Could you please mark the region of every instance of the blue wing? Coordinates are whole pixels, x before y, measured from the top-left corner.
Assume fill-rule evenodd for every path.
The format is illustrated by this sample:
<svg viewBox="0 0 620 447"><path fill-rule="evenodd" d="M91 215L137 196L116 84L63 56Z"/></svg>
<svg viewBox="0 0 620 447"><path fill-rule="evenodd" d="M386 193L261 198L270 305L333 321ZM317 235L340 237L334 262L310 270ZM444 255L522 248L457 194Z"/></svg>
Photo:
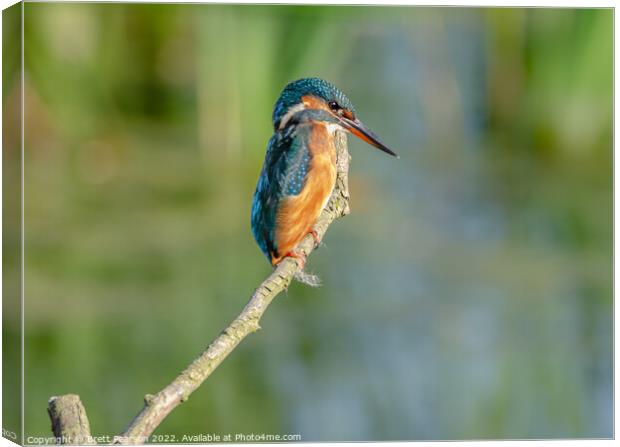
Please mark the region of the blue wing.
<svg viewBox="0 0 620 447"><path fill-rule="evenodd" d="M254 196L251 217L251 225L254 236L261 250L270 261L271 255L279 253L275 241L276 219L280 204L285 197L299 194L303 188L310 165L311 157L308 146L309 132L309 126L292 126L275 133L269 141L264 163Z"/></svg>

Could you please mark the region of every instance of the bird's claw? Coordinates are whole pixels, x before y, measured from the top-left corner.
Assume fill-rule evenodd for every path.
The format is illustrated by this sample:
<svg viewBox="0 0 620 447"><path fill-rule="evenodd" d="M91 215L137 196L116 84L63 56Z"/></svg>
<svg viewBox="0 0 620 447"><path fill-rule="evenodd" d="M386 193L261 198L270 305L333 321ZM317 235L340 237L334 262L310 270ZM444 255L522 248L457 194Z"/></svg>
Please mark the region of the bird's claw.
<svg viewBox="0 0 620 447"><path fill-rule="evenodd" d="M307 255L302 252L291 251L284 254L283 258L289 257L295 259L297 263L301 270L303 270L305 266L306 260ZM309 230L308 234L312 235L315 244L314 248L316 248L321 244L321 240L316 230L312 228Z"/></svg>
<svg viewBox="0 0 620 447"><path fill-rule="evenodd" d="M319 247L321 243L321 240L316 230L312 228L311 230L310 228L309 234L312 235L313 238L315 243L314 247L315 249Z"/></svg>
<svg viewBox="0 0 620 447"><path fill-rule="evenodd" d="M284 257L287 257L294 258L296 261L301 270L303 270L305 266L306 260L306 256L305 254L292 251L291 251L287 253L286 253Z"/></svg>

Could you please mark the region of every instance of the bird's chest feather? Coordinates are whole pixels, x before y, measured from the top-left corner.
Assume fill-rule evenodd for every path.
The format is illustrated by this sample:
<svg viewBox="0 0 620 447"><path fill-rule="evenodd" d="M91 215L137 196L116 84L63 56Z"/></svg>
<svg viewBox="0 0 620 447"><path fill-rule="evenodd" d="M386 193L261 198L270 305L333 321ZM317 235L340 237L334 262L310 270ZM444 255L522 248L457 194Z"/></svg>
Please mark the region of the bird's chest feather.
<svg viewBox="0 0 620 447"><path fill-rule="evenodd" d="M333 131L323 124L315 124L311 127L307 142L309 155L311 159L303 182L303 186L297 195L286 196L282 200L277 219L276 239L279 250L296 244L306 235L327 203L335 185L336 175L336 154L333 135Z"/></svg>
<svg viewBox="0 0 620 447"><path fill-rule="evenodd" d="M302 193L305 197L306 203L316 200L320 202L319 210L323 209L334 187L336 178L336 154L333 133L327 126L322 124L313 126L309 142L309 150L311 157L310 168L307 175Z"/></svg>

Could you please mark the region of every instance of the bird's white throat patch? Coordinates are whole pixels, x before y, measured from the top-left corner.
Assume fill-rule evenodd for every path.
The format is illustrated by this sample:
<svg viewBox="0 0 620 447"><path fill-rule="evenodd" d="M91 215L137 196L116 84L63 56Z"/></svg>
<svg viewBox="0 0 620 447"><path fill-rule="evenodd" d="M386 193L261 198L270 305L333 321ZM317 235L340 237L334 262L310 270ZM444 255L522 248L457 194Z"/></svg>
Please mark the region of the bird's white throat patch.
<svg viewBox="0 0 620 447"><path fill-rule="evenodd" d="M344 129L340 124L334 123L327 123L325 126L330 134L334 134L336 131L340 130L344 130Z"/></svg>

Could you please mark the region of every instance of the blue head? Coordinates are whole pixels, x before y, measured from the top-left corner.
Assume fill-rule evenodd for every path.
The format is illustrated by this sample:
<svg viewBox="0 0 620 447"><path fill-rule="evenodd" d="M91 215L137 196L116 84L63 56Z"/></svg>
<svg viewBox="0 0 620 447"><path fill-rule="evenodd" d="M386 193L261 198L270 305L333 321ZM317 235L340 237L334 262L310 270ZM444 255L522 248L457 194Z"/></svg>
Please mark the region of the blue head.
<svg viewBox="0 0 620 447"><path fill-rule="evenodd" d="M397 156L394 152L381 142L376 135L357 118L354 106L345 94L332 84L319 78L304 78L292 82L286 85L275 105L272 117L275 130L283 128L295 114L307 110L313 110L322 111L324 116L331 122L339 125L346 131L351 133L377 148L392 155Z"/></svg>
<svg viewBox="0 0 620 447"><path fill-rule="evenodd" d="M283 116L293 107L303 103L304 96L310 96L321 100L327 103L331 101L335 101L344 108L349 110L355 114L355 109L350 101L343 92L330 83L320 78L305 78L291 82L285 86L279 97L274 108L272 120L273 118L274 127L277 129Z"/></svg>

